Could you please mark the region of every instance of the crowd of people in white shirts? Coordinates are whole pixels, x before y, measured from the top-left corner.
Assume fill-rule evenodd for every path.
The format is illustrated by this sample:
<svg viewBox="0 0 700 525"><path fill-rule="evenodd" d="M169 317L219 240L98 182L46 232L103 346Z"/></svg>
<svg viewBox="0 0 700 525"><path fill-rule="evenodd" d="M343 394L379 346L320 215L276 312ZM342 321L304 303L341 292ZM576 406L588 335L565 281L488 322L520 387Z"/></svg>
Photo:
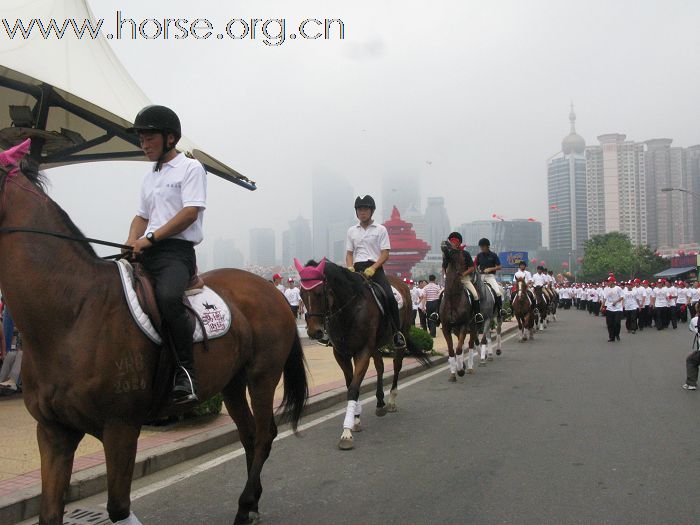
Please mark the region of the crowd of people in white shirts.
<svg viewBox="0 0 700 525"><path fill-rule="evenodd" d="M605 315L608 327L609 341L620 341L621 321L624 317L626 332L631 333L654 327L659 331L671 327L676 330L679 322L685 323L688 319L688 311L694 312L700 298L700 284L691 285L679 280L672 282L660 277L657 282L635 279L618 283L614 275L610 275L607 280L601 283L580 283L559 285L558 290L561 307L567 309L573 307L595 316Z"/></svg>

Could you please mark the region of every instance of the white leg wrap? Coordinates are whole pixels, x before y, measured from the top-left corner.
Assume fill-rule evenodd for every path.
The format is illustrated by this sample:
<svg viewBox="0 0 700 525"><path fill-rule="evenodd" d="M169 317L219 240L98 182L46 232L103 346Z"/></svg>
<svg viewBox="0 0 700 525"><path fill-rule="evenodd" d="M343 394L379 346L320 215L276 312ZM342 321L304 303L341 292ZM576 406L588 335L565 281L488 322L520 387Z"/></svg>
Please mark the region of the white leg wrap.
<svg viewBox="0 0 700 525"><path fill-rule="evenodd" d="M349 430L354 427L354 419L356 407L358 403L357 401L348 401L346 413L344 421L343 428Z"/></svg>
<svg viewBox="0 0 700 525"><path fill-rule="evenodd" d="M486 355L486 344L482 344L480 347L480 356L482 360L485 359Z"/></svg>
<svg viewBox="0 0 700 525"><path fill-rule="evenodd" d="M356 403L355 410L354 415L355 413L355 417L360 417L362 413L362 405L359 401L357 402Z"/></svg>
<svg viewBox="0 0 700 525"><path fill-rule="evenodd" d="M463 354L458 354L456 357L456 367L458 371L464 369L464 358Z"/></svg>
<svg viewBox="0 0 700 525"><path fill-rule="evenodd" d="M142 525L141 523L132 512L131 512L129 516L126 518L117 522L112 522L116 525Z"/></svg>
<svg viewBox="0 0 700 525"><path fill-rule="evenodd" d="M473 349L469 349L468 357L467 364L468 362L468 367L469 369L473 369L474 367L474 359L475 353Z"/></svg>
<svg viewBox="0 0 700 525"><path fill-rule="evenodd" d="M487 352L489 356L493 355L493 349L491 340L490 337L487 341L487 346L486 344L487 349Z"/></svg>
<svg viewBox="0 0 700 525"><path fill-rule="evenodd" d="M389 396L389 403L390 405L394 405L396 404L397 392L396 390L391 390Z"/></svg>
<svg viewBox="0 0 700 525"><path fill-rule="evenodd" d="M455 357L448 357L448 360L449 370L451 374L455 374L456 372L456 361Z"/></svg>

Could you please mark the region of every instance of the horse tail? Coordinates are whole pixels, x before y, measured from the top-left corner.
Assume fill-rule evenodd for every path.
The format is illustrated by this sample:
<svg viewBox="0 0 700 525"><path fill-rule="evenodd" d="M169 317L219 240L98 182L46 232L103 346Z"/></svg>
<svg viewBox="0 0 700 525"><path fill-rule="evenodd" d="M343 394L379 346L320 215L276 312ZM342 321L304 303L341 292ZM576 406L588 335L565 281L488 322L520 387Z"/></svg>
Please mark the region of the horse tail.
<svg viewBox="0 0 700 525"><path fill-rule="evenodd" d="M284 376L283 399L280 408L283 422L291 422L293 431L296 432L303 411L309 396L309 392L307 376L307 367L300 340L298 333L296 333L292 347L285 363L283 375Z"/></svg>
<svg viewBox="0 0 700 525"><path fill-rule="evenodd" d="M406 338L406 351L407 355L416 359L417 359L420 364L425 367L428 368L432 366L432 362L429 356L425 354L425 352L419 348L411 338L410 336Z"/></svg>

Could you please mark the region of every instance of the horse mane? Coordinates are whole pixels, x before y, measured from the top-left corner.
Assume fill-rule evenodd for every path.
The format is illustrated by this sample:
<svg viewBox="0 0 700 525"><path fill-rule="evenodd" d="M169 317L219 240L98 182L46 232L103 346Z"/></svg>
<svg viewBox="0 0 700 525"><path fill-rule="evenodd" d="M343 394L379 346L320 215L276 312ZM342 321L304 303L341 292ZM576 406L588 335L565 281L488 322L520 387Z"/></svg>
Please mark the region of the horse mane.
<svg viewBox="0 0 700 525"><path fill-rule="evenodd" d="M85 238L85 236L64 210L52 199L46 193L48 181L45 175L39 169L38 163L33 159L29 157L25 157L20 162L18 167L20 171L36 190L40 192L54 207L61 222L68 230L72 236L79 238ZM7 170L0 167L0 190L6 185L9 174ZM79 242L78 244L91 256L96 258L97 254L88 242Z"/></svg>
<svg viewBox="0 0 700 525"><path fill-rule="evenodd" d="M344 303L348 301L354 296L361 296L365 290L363 277L357 273L348 270L327 260L326 261L324 272L333 291L340 301ZM318 266L317 261L311 260L307 263L307 266Z"/></svg>

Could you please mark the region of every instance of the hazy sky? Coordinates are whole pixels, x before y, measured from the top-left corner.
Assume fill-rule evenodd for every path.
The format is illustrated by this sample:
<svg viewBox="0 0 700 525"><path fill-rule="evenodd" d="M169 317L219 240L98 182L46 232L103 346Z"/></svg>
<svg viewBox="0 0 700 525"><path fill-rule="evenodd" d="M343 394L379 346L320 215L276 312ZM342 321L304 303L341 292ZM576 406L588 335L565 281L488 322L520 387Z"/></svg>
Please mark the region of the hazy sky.
<svg viewBox="0 0 700 525"><path fill-rule="evenodd" d="M700 1L497 0L479 1L348 0L344 1L161 1L90 1L95 15L113 21L117 8L130 18L207 18L220 27L233 18L286 18L288 33L304 18L341 18L345 25L345 40L289 40L275 48L256 40L110 41L115 53L152 101L173 107L181 117L185 134L207 151L258 182L259 189L252 193L211 176L204 234L210 240L231 236L247 255L250 227L271 227L281 232L298 213L311 219L311 173L318 169L349 179L357 194L374 193L380 201L381 175L403 170L420 173L423 197L444 195L452 224L489 218L493 212L509 218L535 217L547 224L546 162L568 132L569 101L573 98L578 116L577 129L590 145L602 133L620 132L635 140L669 136L681 147L700 143L698 94L700 90L700 30ZM89 235L123 241L136 206L140 180L148 165L137 162L50 169L53 196Z"/></svg>

